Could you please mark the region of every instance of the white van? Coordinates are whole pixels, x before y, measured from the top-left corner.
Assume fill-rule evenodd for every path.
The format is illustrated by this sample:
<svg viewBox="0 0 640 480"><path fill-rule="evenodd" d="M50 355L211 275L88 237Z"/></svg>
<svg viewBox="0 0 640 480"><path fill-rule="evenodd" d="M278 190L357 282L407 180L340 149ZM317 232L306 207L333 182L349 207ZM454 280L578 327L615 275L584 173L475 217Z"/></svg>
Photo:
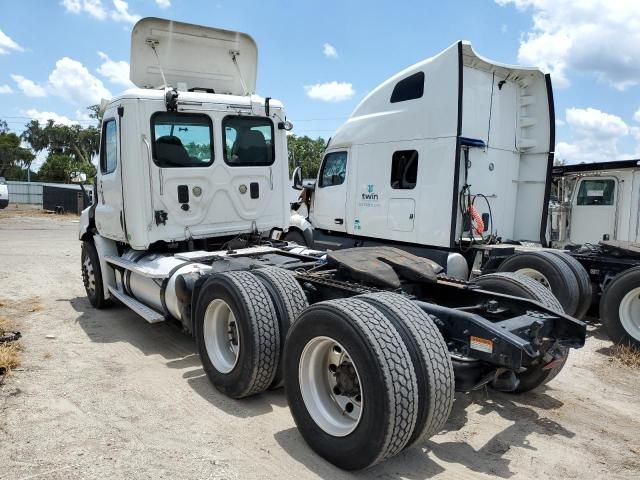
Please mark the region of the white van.
<svg viewBox="0 0 640 480"><path fill-rule="evenodd" d="M7 207L9 203L9 196L8 187L6 183L6 181L4 177L0 177L0 209L3 209Z"/></svg>

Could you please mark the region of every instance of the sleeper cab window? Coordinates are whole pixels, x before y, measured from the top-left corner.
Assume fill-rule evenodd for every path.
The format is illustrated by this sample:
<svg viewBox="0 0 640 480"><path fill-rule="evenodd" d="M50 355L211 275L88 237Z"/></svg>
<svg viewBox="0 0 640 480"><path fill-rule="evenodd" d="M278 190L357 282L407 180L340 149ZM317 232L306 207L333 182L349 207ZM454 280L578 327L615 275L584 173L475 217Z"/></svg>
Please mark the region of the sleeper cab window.
<svg viewBox="0 0 640 480"><path fill-rule="evenodd" d="M151 119L153 146L153 159L156 165L163 168L206 167L214 162L213 137L213 128L211 119L208 115L176 112L156 112Z"/></svg>
<svg viewBox="0 0 640 480"><path fill-rule="evenodd" d="M109 119L103 122L101 145L100 162L100 170L102 174L108 174L115 171L117 164L117 149L118 151L116 121L115 119Z"/></svg>
<svg viewBox="0 0 640 480"><path fill-rule="evenodd" d="M326 155L323 162L319 179L319 187L326 187L338 185L344 183L346 174L347 152L343 151L344 152L333 152Z"/></svg>
<svg viewBox="0 0 640 480"><path fill-rule="evenodd" d="M222 125L224 138L224 159L227 164L234 167L251 166L267 166L273 164L275 156L274 143L273 144L274 132L273 122L269 118L244 116L228 116L223 119Z"/></svg>
<svg viewBox="0 0 640 480"><path fill-rule="evenodd" d="M402 151L397 151L393 153L391 165L391 175L390 184L393 189L411 189L415 188L417 182L418 160L418 152L414 150L404 150Z"/></svg>
<svg viewBox="0 0 640 480"><path fill-rule="evenodd" d="M599 205L610 206L614 204L615 180L611 179L600 179L596 180L581 180L577 198L577 206L594 206Z"/></svg>
<svg viewBox="0 0 640 480"><path fill-rule="evenodd" d="M421 98L424 92L425 76L424 72L418 72L399 81L394 88L390 100L391 103L396 103Z"/></svg>

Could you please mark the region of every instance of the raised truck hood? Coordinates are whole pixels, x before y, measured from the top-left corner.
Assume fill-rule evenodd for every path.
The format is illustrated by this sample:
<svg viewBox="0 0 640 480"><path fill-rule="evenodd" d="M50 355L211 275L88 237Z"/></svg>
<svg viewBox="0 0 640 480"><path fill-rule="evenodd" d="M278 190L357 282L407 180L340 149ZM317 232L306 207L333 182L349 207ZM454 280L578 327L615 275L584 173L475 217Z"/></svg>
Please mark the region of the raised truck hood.
<svg viewBox="0 0 640 480"><path fill-rule="evenodd" d="M244 33L188 24L157 18L142 18L134 27L132 33L130 79L139 88L160 88L164 83L159 65L161 64L168 86L183 88L213 89L215 93L238 95L255 94L257 66L257 47L255 41L248 35ZM237 65L232 61L235 55Z"/></svg>

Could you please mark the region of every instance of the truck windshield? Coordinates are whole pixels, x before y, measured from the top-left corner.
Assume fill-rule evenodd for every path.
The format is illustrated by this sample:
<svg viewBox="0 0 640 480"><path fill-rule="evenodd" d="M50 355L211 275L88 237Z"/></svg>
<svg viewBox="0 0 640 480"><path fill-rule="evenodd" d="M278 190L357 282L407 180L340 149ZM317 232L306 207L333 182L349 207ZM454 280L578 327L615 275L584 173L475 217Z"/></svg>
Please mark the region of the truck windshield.
<svg viewBox="0 0 640 480"><path fill-rule="evenodd" d="M605 205L609 206L614 204L615 180L609 179L585 180L587 179L581 181L577 197L577 206L588 206Z"/></svg>
<svg viewBox="0 0 640 480"><path fill-rule="evenodd" d="M270 165L274 162L273 125L271 119L257 117L227 116L223 121L224 143L225 147L224 154L225 162L231 166L263 166Z"/></svg>
<svg viewBox="0 0 640 480"><path fill-rule="evenodd" d="M171 112L157 112L152 117L153 149L153 160L159 167L203 167L211 165L214 159L213 149L212 122L209 116L202 114L190 114Z"/></svg>

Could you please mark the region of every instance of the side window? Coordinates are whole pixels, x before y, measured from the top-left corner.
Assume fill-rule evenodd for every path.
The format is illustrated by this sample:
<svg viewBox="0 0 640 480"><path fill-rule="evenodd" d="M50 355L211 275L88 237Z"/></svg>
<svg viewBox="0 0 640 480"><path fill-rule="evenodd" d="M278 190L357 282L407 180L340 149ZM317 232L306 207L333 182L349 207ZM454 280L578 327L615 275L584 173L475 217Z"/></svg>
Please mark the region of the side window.
<svg viewBox="0 0 640 480"><path fill-rule="evenodd" d="M392 157L391 176L390 184L393 189L411 189L415 188L417 182L418 160L418 152L414 150L408 150L404 151L395 151Z"/></svg>
<svg viewBox="0 0 640 480"><path fill-rule="evenodd" d="M323 162L319 178L319 187L326 187L343 184L344 182L346 174L347 152L334 152L326 155Z"/></svg>
<svg viewBox="0 0 640 480"><path fill-rule="evenodd" d="M612 179L601 179L596 180L582 180L578 191L577 200L577 206L583 206L607 205L609 206L614 204L615 186L615 181Z"/></svg>
<svg viewBox="0 0 640 480"><path fill-rule="evenodd" d="M392 93L390 101L392 103L402 102L404 101L421 98L424 92L425 75L424 72L418 72L398 82L395 86Z"/></svg>
<svg viewBox="0 0 640 480"><path fill-rule="evenodd" d="M115 119L110 119L103 123L101 152L100 155L100 170L102 174L109 174L116 170L117 162L117 132Z"/></svg>
<svg viewBox="0 0 640 480"><path fill-rule="evenodd" d="M224 117L222 126L224 138L224 158L226 163L231 166L267 166L273 164L275 155L273 141L274 133L273 122L268 118L242 116Z"/></svg>
<svg viewBox="0 0 640 480"><path fill-rule="evenodd" d="M157 112L151 117L153 144L152 150L154 162L160 167L166 168L179 167L205 167L211 165L214 159L212 125L211 117L204 114L192 114L172 112Z"/></svg>

